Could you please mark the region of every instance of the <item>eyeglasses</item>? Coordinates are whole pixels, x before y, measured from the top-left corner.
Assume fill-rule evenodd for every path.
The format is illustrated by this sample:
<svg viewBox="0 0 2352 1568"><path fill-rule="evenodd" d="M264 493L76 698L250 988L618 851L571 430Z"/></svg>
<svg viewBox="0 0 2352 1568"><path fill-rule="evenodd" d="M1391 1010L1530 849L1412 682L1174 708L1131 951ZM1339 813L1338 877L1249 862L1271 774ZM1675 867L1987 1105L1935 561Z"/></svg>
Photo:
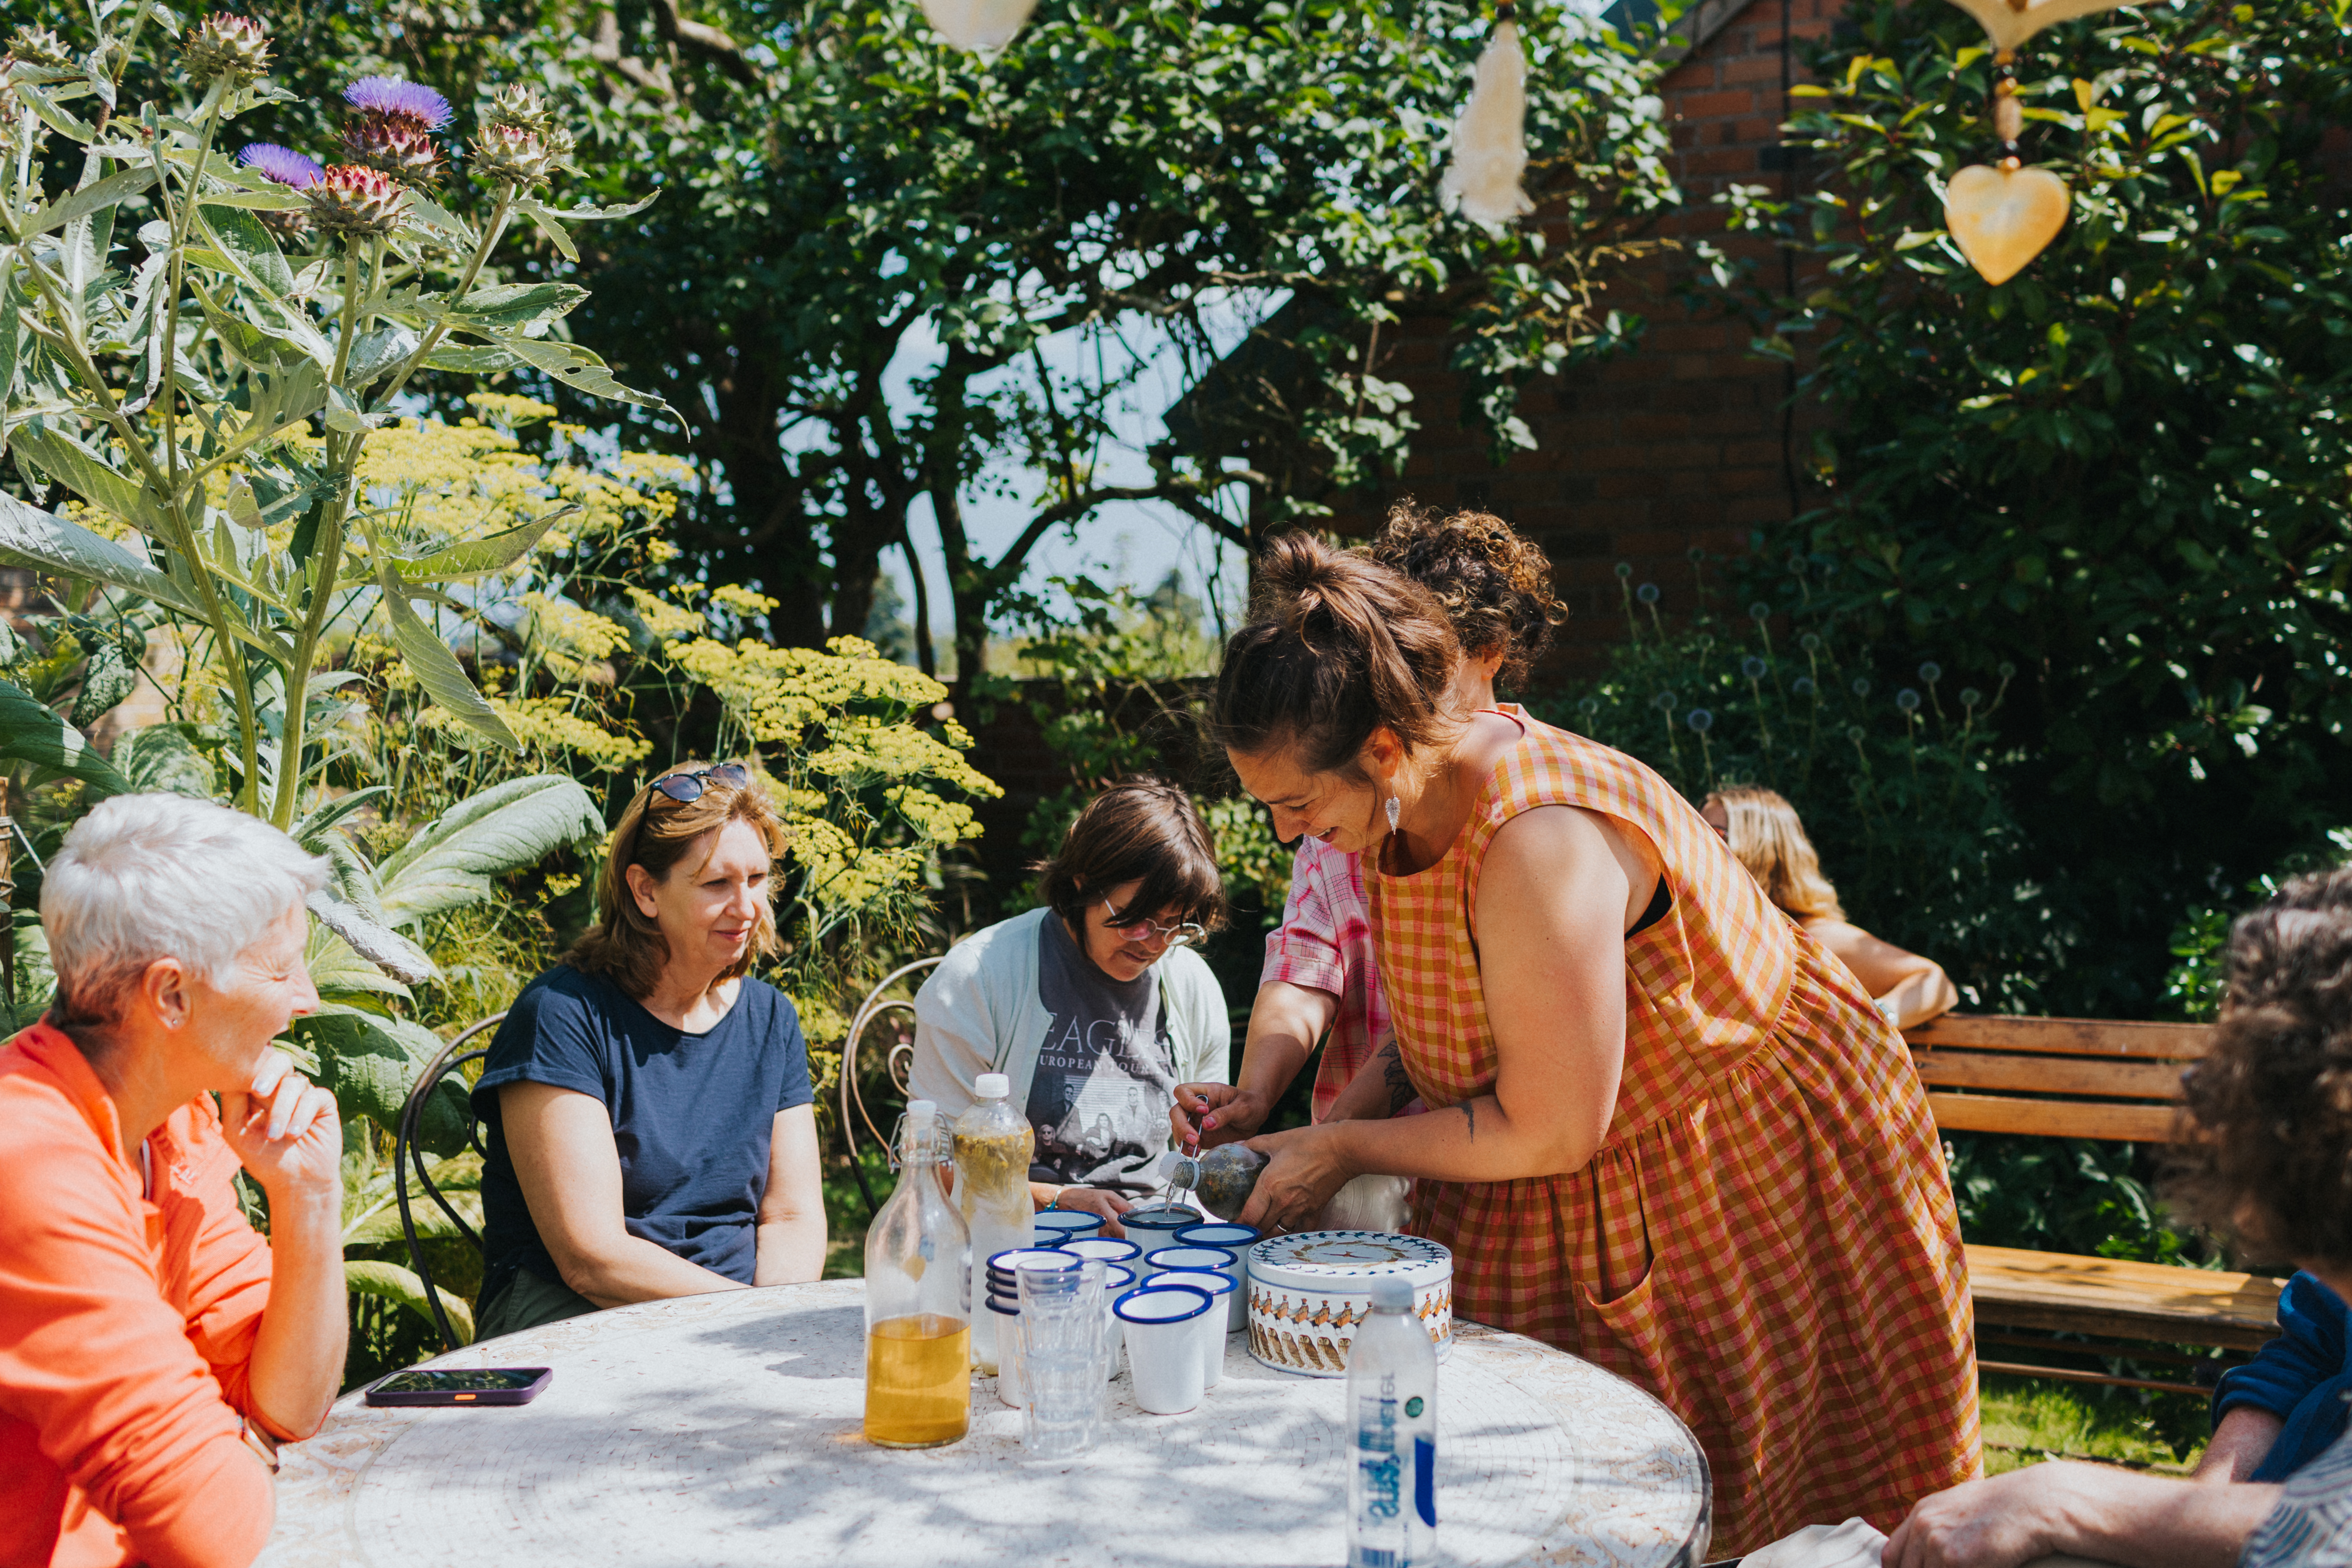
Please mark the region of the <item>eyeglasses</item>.
<svg viewBox="0 0 2352 1568"><path fill-rule="evenodd" d="M1103 903L1109 929L1130 941L1161 941L1171 947L1179 947L1202 941L1207 933L1205 927L1197 922L1187 921L1163 927L1149 918L1130 918L1122 916L1106 898Z"/></svg>
<svg viewBox="0 0 2352 1568"><path fill-rule="evenodd" d="M683 804L698 800L706 792L706 782L723 787L740 790L750 783L748 770L740 763L723 763L697 772L668 774L654 782L652 789L670 800Z"/></svg>

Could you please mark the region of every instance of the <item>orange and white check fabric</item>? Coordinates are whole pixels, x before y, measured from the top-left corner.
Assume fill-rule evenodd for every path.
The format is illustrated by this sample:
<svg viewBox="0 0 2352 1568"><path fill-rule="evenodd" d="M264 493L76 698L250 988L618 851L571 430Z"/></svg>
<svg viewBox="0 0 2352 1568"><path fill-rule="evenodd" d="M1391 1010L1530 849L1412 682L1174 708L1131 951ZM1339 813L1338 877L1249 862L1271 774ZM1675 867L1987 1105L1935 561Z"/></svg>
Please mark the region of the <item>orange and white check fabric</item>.
<svg viewBox="0 0 2352 1568"><path fill-rule="evenodd" d="M1376 952L1403 1064L1433 1109L1492 1091L1499 1057L1485 1007L1475 920L1478 873L1496 830L1521 811L1562 804L1597 812L1646 837L1662 858L1673 909L1626 943L1626 1061L1607 1140L1588 1165L1572 1174L1493 1184L1418 1183L1414 1226L1454 1252L1456 1311L1570 1350L1646 1387L1687 1422L1707 1455L1716 1485L1716 1556L1738 1556L1802 1527L1859 1515L1889 1531L1914 1500L1977 1474L1981 1454L1965 1259L1939 1144L1909 1054L1842 964L1777 910L1688 803L1665 780L1629 755L1526 720L1527 736L1501 763L1458 839L1433 867L1403 878L1365 865Z"/></svg>

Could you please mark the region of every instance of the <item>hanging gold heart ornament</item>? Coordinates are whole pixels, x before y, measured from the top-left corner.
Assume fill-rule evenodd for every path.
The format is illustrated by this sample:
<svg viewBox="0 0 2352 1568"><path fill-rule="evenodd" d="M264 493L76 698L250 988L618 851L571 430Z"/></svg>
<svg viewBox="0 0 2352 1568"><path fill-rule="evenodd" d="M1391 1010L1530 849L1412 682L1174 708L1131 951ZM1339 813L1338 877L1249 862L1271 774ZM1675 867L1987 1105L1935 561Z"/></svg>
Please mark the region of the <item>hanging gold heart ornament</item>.
<svg viewBox="0 0 2352 1568"><path fill-rule="evenodd" d="M1970 165L1957 172L1946 188L1947 227L1974 268L1991 285L2002 284L2033 260L2062 230L2071 205L2071 192L2063 179L2047 170L2024 168L2019 145L2024 119L2014 77L2014 49L2035 33L2055 23L2146 1L2142 0L1951 0L1982 25L1994 51L1995 77L1990 113L1999 144L1999 166Z"/></svg>
<svg viewBox="0 0 2352 1568"><path fill-rule="evenodd" d="M2065 181L2045 170L2031 168L2006 169L1974 165L1958 170L1947 187L1946 214L1948 230L1974 268L1991 285L2003 283L2031 262L2058 235L2069 213L2071 195Z"/></svg>

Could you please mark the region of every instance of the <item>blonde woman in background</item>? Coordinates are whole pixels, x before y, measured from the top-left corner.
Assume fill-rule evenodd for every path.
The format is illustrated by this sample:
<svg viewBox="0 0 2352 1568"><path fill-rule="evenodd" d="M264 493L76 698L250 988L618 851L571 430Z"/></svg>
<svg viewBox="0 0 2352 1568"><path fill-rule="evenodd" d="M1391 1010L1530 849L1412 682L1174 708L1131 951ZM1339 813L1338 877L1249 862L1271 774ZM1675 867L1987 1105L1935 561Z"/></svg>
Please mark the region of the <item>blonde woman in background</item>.
<svg viewBox="0 0 2352 1568"><path fill-rule="evenodd" d="M1936 962L1885 941L1849 921L1792 805L1775 791L1741 784L1709 794L1701 811L1704 818L1760 884L1768 899L1843 962L1897 1029L1909 1028L1949 1011L1959 1001L1954 984Z"/></svg>

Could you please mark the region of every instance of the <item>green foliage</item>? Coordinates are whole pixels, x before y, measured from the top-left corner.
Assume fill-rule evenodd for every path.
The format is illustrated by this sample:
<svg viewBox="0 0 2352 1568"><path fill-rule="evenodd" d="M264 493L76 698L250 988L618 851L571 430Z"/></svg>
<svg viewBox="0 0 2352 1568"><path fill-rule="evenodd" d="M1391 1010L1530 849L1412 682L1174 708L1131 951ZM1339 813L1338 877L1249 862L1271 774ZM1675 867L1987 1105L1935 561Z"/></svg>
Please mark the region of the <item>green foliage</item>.
<svg viewBox="0 0 2352 1568"><path fill-rule="evenodd" d="M1786 584L1792 604L1751 603L1743 612L1718 614L1703 562L1693 562L1694 615L1658 584L1633 583L1629 567L1618 568L1629 637L1612 652L1608 674L1584 690L1530 704L1542 717L1642 758L1697 805L1710 789L1737 781L1775 788L1794 804L1851 918L1894 942L1937 958L1978 1011L2032 1011L2040 978L2062 960L2077 935L2052 911L2026 858L2005 784L2015 763L2000 751L1991 721L2005 701L2006 680L1989 692L1957 684L1932 662L1894 668L1846 617L1830 611L1818 568L1809 565ZM1683 611L1670 633L1664 611Z"/></svg>
<svg viewBox="0 0 2352 1568"><path fill-rule="evenodd" d="M193 631L235 706L239 804L288 827L324 758L309 751L305 732L321 707L313 681L331 622L380 609L404 657L438 701L498 743L515 744L415 606L504 563L470 528L425 529L359 488L364 453L412 378L430 366L530 364L594 396L647 402L602 374L593 355L545 337L552 323L587 296L574 286L488 284L483 269L514 217L540 210L530 178L498 179L478 232L417 191L380 180L366 222L332 202L332 178L299 191L225 155L235 121L290 94L237 70L194 79L187 58L169 65L171 16L142 5L102 9L65 68L12 60L0 96L5 174L0 180L0 437L20 479L36 493L69 496L65 516L10 498L0 512L0 557L77 584L80 609L161 618ZM131 691L145 638L87 638L71 721L86 727ZM49 171L79 161L79 180L50 190ZM134 103L125 84L156 95Z"/></svg>
<svg viewBox="0 0 2352 1568"><path fill-rule="evenodd" d="M1198 678L1217 651L1200 631L1200 605L1178 591L1173 575L1149 597L1103 586L1089 578L1053 578L1043 594L1016 594L1010 598L1025 680L1000 675L984 676L974 688L983 702L1023 702L1043 731L1047 748L1069 773L1067 785L1041 798L1024 826L1023 847L1037 859L1052 855L1079 808L1101 789L1123 777L1149 773L1188 784L1200 769L1203 689ZM1270 813L1246 795L1221 794L1209 799L1195 792L1216 844L1221 870L1244 927L1279 912L1288 884L1289 858L1274 838Z"/></svg>
<svg viewBox="0 0 2352 1568"><path fill-rule="evenodd" d="M2172 933L2171 950L2177 961L2168 976L2162 996L2168 1011L2186 1021L2210 1021L2216 1016L2227 985L2226 948L2234 920L2274 895L2284 882L2298 875L2336 868L2352 860L2352 828L2336 828L2326 835L2326 850L2295 854L2279 867L2244 885L2239 900L2227 904L2201 902L2191 907Z"/></svg>
<svg viewBox="0 0 2352 1568"><path fill-rule="evenodd" d="M1431 308L1452 316L1473 419L1507 449L1533 441L1515 410L1521 387L1630 340L1641 321L1597 304L1634 227L1671 196L1649 54L1549 0L1520 15L1530 54L1531 184L1546 198L1544 226L1488 229L1442 211L1437 177L1489 17L1463 0L1404 6L1374 0L1202 8L1171 0L1048 1L1001 56L985 64L946 47L908 0L727 0L699 8L697 37L674 45L651 12L552 0L522 10L499 51L598 105L588 126L603 200L663 193L638 225L581 256L598 293L572 318L631 379L660 387L685 429L656 431L705 476L683 541L701 569L774 596L777 639L809 645L865 628L877 560L908 543L925 498L942 539L960 680L979 672L991 616L1050 531L1084 526L1111 502L1143 500L1235 543L1323 507L1328 493L1402 460L1420 416L1392 371L1401 316ZM453 26L415 17L402 41L463 93L489 54ZM963 498L990 490L1018 496L1030 523L992 553L965 526ZM1150 408L1193 393L1165 446L1121 448L1129 404Z"/></svg>
<svg viewBox="0 0 2352 1568"><path fill-rule="evenodd" d="M2352 565L2352 437L2335 413L2352 385L2352 270L2329 147L2352 121L2352 40L2339 6L2201 5L2145 7L2046 29L2019 52L2026 159L2063 174L2075 204L2066 229L2024 273L1996 289L1981 282L1942 233L1942 182L1990 153L1988 55L1976 25L1955 8L1857 1L1842 29L1809 52L1811 101L1794 123L1819 182L1790 202L1749 187L1730 195L1733 230L1799 251L1800 296L1773 292L1780 269L1716 255L1716 285L1751 311L1763 352L1794 357L1803 395L1834 416L1811 458L1828 503L1760 542L1759 573L1793 549L1838 563L1828 605L1883 649L1933 649L1954 678L1990 687L2004 663L2022 672L1994 726L2032 812L2029 848L2058 902L2081 911L2084 945L2044 993L2070 1011L2126 1016L2153 1008L2165 936L2183 903L2270 867L2352 813L2345 583Z"/></svg>
<svg viewBox="0 0 2352 1568"><path fill-rule="evenodd" d="M2093 1141L1957 1133L1947 1138L1948 1168L1964 1236L1979 1244L2187 1266L2200 1262L2184 1234L2170 1227L2134 1146Z"/></svg>
<svg viewBox="0 0 2352 1568"><path fill-rule="evenodd" d="M439 1352L443 1348L425 1299L422 1281L411 1268L394 1188L392 1167L379 1142L359 1128L347 1126L342 1172L344 1194L341 1237L352 1310L352 1333L343 1384L352 1388ZM480 1287L481 1257L442 1211L411 1182L412 1217L447 1315L462 1342L475 1335L471 1300ZM481 1157L467 1152L429 1163L430 1175L451 1205L479 1233Z"/></svg>

